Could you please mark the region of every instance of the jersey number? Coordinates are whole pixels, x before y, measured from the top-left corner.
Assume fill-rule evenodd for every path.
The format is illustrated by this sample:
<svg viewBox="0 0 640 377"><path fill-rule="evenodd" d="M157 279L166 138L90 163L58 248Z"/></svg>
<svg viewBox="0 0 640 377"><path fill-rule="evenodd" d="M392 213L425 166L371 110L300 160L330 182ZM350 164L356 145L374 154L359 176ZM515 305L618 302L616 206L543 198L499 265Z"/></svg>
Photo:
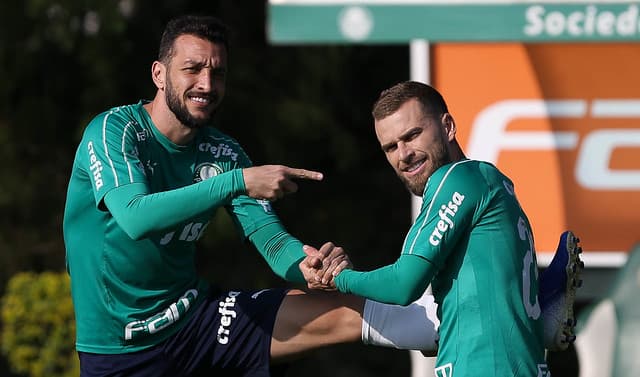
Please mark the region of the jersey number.
<svg viewBox="0 0 640 377"><path fill-rule="evenodd" d="M523 301L525 309L529 317L535 320L540 317L541 311L537 293L532 290L538 277L538 273L536 261L534 257L534 247L533 238L530 230L523 218L519 218L518 223L518 232L521 240L527 242L527 249L523 259L522 281L523 285Z"/></svg>

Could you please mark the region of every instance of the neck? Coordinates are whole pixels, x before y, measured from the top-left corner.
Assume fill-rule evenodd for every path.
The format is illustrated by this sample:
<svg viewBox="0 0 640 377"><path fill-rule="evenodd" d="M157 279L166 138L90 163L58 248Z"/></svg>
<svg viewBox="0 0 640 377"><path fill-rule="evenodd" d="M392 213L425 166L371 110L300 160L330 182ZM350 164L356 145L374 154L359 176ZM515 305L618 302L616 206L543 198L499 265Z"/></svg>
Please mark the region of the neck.
<svg viewBox="0 0 640 377"><path fill-rule="evenodd" d="M454 140L450 145L449 150L449 154L453 163L461 160L466 159L466 157L460 146L457 141L458 140Z"/></svg>
<svg viewBox="0 0 640 377"><path fill-rule="evenodd" d="M160 90L158 90L154 99L149 103L144 105L152 120L157 129L172 142L178 145L185 145L192 141L199 130L187 127L180 122L169 108L165 100L164 93Z"/></svg>

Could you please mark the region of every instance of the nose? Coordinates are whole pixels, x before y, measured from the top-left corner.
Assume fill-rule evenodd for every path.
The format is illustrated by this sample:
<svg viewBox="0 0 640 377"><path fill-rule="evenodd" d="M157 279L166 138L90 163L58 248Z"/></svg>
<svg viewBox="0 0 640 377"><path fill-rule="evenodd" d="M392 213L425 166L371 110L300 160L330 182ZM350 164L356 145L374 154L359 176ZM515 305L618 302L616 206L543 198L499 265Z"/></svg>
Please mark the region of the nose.
<svg viewBox="0 0 640 377"><path fill-rule="evenodd" d="M399 142L397 145L397 149L399 158L402 161L410 161L414 154L413 150L409 144L403 142Z"/></svg>
<svg viewBox="0 0 640 377"><path fill-rule="evenodd" d="M202 69L198 77L197 85L197 89L204 92L209 92L213 86L214 75L213 74L211 70L207 69Z"/></svg>

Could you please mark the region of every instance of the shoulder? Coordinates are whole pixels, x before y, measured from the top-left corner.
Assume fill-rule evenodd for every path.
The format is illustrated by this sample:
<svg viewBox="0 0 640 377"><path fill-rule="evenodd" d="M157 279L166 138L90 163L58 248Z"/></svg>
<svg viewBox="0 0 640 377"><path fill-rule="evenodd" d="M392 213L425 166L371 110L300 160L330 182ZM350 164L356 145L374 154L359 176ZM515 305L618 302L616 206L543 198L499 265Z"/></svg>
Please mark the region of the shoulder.
<svg viewBox="0 0 640 377"><path fill-rule="evenodd" d="M140 118L139 113L142 107L140 102L137 104L120 106L109 109L97 115L90 121L85 130L85 135L101 136L105 137L111 133L121 134L128 129L134 130L140 128L139 121Z"/></svg>
<svg viewBox="0 0 640 377"><path fill-rule="evenodd" d="M504 176L496 166L491 163L477 160L467 159L448 164L435 171L433 177L437 180L461 180L471 181L479 179L484 180L500 176L500 177Z"/></svg>
<svg viewBox="0 0 640 377"><path fill-rule="evenodd" d="M433 198L443 196L449 197L454 193L462 193L466 196L481 197L489 191L490 186L487 179L486 169L493 169L497 171L493 165L483 162L475 160L463 160L445 165L434 172L428 182L425 194L427 198Z"/></svg>
<svg viewBox="0 0 640 377"><path fill-rule="evenodd" d="M445 166L437 171L439 179L433 182L429 182L431 192L451 192L453 191L463 193L469 197L474 197L478 199L492 197L506 188L509 192L513 193L514 189L514 183L494 165L488 162L475 160L464 160Z"/></svg>
<svg viewBox="0 0 640 377"><path fill-rule="evenodd" d="M437 182L441 183L448 182L453 182L474 180L479 172L481 162L474 160L463 160L451 163L450 163L441 167L434 172L430 180L430 184Z"/></svg>

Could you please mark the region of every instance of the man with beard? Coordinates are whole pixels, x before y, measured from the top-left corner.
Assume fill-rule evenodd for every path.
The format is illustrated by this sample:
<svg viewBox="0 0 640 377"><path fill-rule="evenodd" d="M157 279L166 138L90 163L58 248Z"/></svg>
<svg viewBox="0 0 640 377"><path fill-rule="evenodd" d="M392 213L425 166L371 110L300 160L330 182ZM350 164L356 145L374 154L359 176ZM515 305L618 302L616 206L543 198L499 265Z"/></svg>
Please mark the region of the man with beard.
<svg viewBox="0 0 640 377"><path fill-rule="evenodd" d="M467 159L456 139L456 124L441 94L429 85L411 81L398 84L382 92L372 110L376 134L382 150L398 176L412 193L423 198L421 209L405 240L400 256L395 263L367 272L345 269L334 278L333 285L319 277L320 282L310 287L321 288L322 283L341 292L359 295L379 302L406 305L421 296L430 283L438 306L440 340L436 366L436 376L548 376L548 369L545 362L541 303L538 299L538 275L532 230L528 220L516 197L513 182L490 163ZM559 247L566 257L564 266L581 269L577 240L571 232L564 232ZM326 253L335 247L327 243L319 252ZM576 281L567 280L568 288L575 290ZM553 262L549 273L558 266ZM311 281L316 277L311 274L306 280Z"/></svg>
<svg viewBox="0 0 640 377"><path fill-rule="evenodd" d="M219 292L195 274L195 242L200 239L217 208L224 207L235 222L243 238L253 243L275 273L289 281L305 283L301 269L336 273L350 264L340 247L306 259L301 242L287 233L268 203L298 190L294 179L322 180L322 173L283 166L254 166L235 140L212 126L212 116L224 97L228 48L226 28L214 17L186 16L169 21L160 43L158 60L152 64L152 79L158 90L153 100L114 108L97 116L87 126L77 151L68 188L63 229L76 321L76 347L80 356L81 376L173 376L210 375L269 376L270 364L321 346L361 340L365 343L409 349L436 350L436 320L432 295L407 307L371 303L360 297L335 293L306 295L303 291L279 289Z"/></svg>

